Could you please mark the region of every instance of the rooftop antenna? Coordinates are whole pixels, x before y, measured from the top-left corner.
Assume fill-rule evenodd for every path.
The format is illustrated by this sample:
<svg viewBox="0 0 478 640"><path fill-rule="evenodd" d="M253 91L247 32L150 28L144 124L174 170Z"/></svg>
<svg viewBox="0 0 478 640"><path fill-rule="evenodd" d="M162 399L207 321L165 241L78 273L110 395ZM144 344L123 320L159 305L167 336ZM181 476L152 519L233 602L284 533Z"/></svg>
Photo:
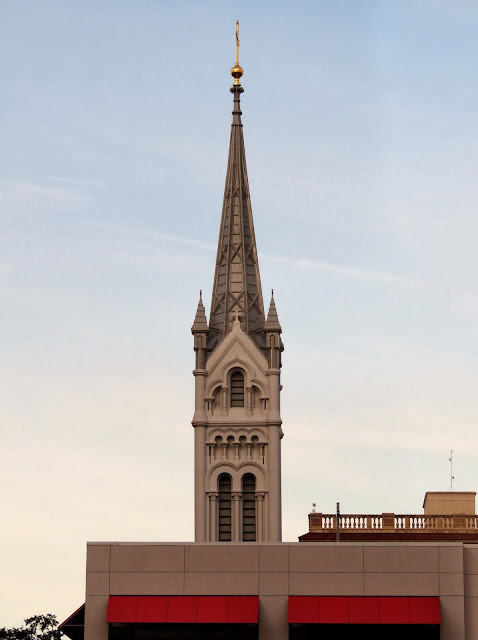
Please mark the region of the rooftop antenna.
<svg viewBox="0 0 478 640"><path fill-rule="evenodd" d="M453 450L451 450L449 459L448 459L450 463L450 484L449 491L454 491L453 483L454 479L453 470Z"/></svg>
<svg viewBox="0 0 478 640"><path fill-rule="evenodd" d="M340 504L338 501L336 504L336 542L340 542Z"/></svg>

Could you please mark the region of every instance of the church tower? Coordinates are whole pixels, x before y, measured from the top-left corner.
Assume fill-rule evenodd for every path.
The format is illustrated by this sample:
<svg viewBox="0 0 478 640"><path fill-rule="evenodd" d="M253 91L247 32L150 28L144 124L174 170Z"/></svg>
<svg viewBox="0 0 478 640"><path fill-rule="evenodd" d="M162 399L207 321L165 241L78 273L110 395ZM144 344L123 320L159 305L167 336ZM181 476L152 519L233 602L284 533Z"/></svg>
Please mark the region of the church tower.
<svg viewBox="0 0 478 640"><path fill-rule="evenodd" d="M267 319L265 318L246 166L240 99L243 89L240 83L243 72L238 60L239 40L236 24L236 63L232 70L233 117L209 323L200 297L192 330L196 355L195 375L195 411L192 423L195 434L195 541L200 542L281 541L281 441L282 435L280 409L281 328L272 295Z"/></svg>

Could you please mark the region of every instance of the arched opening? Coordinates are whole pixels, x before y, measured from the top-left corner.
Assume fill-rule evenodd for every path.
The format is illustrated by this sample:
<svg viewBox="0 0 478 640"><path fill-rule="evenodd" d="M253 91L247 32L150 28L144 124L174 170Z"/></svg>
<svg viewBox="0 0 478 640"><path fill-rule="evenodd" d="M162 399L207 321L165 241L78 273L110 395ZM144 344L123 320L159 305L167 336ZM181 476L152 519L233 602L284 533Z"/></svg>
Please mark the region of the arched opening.
<svg viewBox="0 0 478 640"><path fill-rule="evenodd" d="M212 401L210 406L213 414L217 411L220 411L221 407L221 388L220 386L215 389L214 390L212 396Z"/></svg>
<svg viewBox="0 0 478 640"><path fill-rule="evenodd" d="M218 531L219 541L231 541L231 496L232 480L230 475L223 473L218 477L218 494L219 524Z"/></svg>
<svg viewBox="0 0 478 640"><path fill-rule="evenodd" d="M242 525L243 533L242 537L243 541L256 541L256 501L255 497L256 485L256 477L252 474L248 473L243 476L242 481L242 495L243 501L242 505L243 509L242 518Z"/></svg>
<svg viewBox="0 0 478 640"><path fill-rule="evenodd" d="M244 376L242 372L238 370L232 372L230 380L231 394L231 407L244 407Z"/></svg>

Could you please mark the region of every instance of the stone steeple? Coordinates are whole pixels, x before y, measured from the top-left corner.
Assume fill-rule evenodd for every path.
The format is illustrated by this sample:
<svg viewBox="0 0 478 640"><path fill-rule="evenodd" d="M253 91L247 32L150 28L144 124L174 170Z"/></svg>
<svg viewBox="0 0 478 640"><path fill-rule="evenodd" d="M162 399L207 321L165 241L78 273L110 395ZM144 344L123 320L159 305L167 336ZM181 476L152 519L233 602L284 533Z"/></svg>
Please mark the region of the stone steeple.
<svg viewBox="0 0 478 640"><path fill-rule="evenodd" d="M240 96L243 90L239 82L243 70L237 65L234 77L235 81L231 90L234 104L226 179L220 229L209 325L208 349L212 351L231 329L235 316L239 317L241 327L262 350L264 346L264 311L248 181L241 115Z"/></svg>
<svg viewBox="0 0 478 640"><path fill-rule="evenodd" d="M238 61L238 24L236 30L236 65L232 68L234 106L230 146L209 326L201 296L192 328L196 358L195 370L195 408L193 417L195 462L195 541L200 542L277 542L281 540L281 437L280 395L282 387L280 382L282 345L281 330L273 297L265 320L247 176L241 119L240 102L242 69Z"/></svg>

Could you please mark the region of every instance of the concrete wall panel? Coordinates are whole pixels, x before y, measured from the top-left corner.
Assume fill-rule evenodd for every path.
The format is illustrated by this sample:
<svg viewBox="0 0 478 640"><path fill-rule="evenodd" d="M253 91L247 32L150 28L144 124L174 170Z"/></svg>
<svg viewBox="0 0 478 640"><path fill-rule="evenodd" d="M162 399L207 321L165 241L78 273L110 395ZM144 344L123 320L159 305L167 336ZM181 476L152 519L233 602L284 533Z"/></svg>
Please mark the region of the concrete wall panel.
<svg viewBox="0 0 478 640"><path fill-rule="evenodd" d="M478 544L475 548L470 546L464 548L464 570L465 574L478 574Z"/></svg>
<svg viewBox="0 0 478 640"><path fill-rule="evenodd" d="M258 595L258 575L256 572L252 573L210 572L189 572L185 574L185 580L184 595Z"/></svg>
<svg viewBox="0 0 478 640"><path fill-rule="evenodd" d="M109 579L110 575L109 572L94 572L88 571L86 575L86 595L98 596L101 595L109 595Z"/></svg>
<svg viewBox="0 0 478 640"><path fill-rule="evenodd" d="M268 544L259 546L259 570L262 572L287 572L289 569L289 548L285 545L271 545Z"/></svg>
<svg viewBox="0 0 478 640"><path fill-rule="evenodd" d="M85 640L108 640L108 624L105 623L108 601L108 596L89 596L86 598L85 617Z"/></svg>
<svg viewBox="0 0 478 640"><path fill-rule="evenodd" d="M281 572L283 573L259 573L259 595L288 595L289 584L288 573Z"/></svg>
<svg viewBox="0 0 478 640"><path fill-rule="evenodd" d="M115 595L183 595L184 591L184 573L180 572L112 572L110 578L110 594Z"/></svg>
<svg viewBox="0 0 478 640"><path fill-rule="evenodd" d="M289 595L363 595L363 577L361 573L308 573L289 573Z"/></svg>
<svg viewBox="0 0 478 640"><path fill-rule="evenodd" d="M363 571L363 547L359 546L332 545L328 546L319 546L303 544L289 547L289 570L294 573L303 572L312 572L316 573L325 572L343 572L350 573Z"/></svg>
<svg viewBox="0 0 478 640"><path fill-rule="evenodd" d="M439 580L440 596L444 595L447 596L464 596L464 588L463 573L441 573L439 576Z"/></svg>
<svg viewBox="0 0 478 640"><path fill-rule="evenodd" d="M384 596L439 596L439 587L438 574L430 573L396 573L368 573L364 574L364 595L369 596L379 595Z"/></svg>
<svg viewBox="0 0 478 640"><path fill-rule="evenodd" d="M464 575L464 594L468 597L478 597L478 574L474 575Z"/></svg>
<svg viewBox="0 0 478 640"><path fill-rule="evenodd" d="M466 640L476 640L478 637L478 597L464 597L465 613L465 620L466 636Z"/></svg>
<svg viewBox="0 0 478 640"><path fill-rule="evenodd" d="M447 572L452 573L463 572L463 547L461 544L456 546L439 547L439 571L442 573Z"/></svg>
<svg viewBox="0 0 478 640"><path fill-rule="evenodd" d="M184 571L184 545L113 545L111 548L111 571L152 571L156 572L167 571Z"/></svg>
<svg viewBox="0 0 478 640"><path fill-rule="evenodd" d="M87 544L87 571L109 571L110 565L110 545L103 544L101 545Z"/></svg>
<svg viewBox="0 0 478 640"><path fill-rule="evenodd" d="M211 544L209 545L191 545L186 547L185 552L185 570L195 572L203 571L228 572L257 572L259 565L259 545L240 544L232 546L229 544Z"/></svg>
<svg viewBox="0 0 478 640"><path fill-rule="evenodd" d="M364 568L365 572L377 573L381 572L386 573L400 572L406 571L419 573L438 572L438 547L432 546L364 546Z"/></svg>
<svg viewBox="0 0 478 640"><path fill-rule="evenodd" d="M442 596L440 599L442 621L440 629L440 640L465 640L464 598L459 596Z"/></svg>

